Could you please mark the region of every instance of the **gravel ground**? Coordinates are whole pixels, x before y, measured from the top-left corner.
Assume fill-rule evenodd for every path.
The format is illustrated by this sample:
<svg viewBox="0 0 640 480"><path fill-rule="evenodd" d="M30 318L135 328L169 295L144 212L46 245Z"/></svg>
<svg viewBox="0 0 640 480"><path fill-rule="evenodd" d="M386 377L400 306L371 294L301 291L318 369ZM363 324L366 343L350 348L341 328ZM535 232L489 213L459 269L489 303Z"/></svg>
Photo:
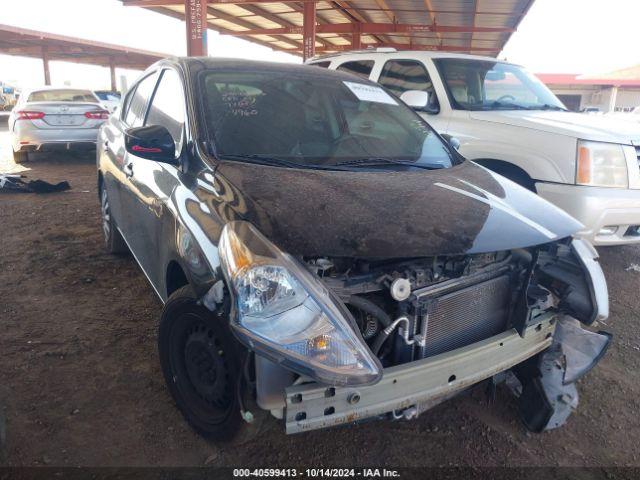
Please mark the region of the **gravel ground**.
<svg viewBox="0 0 640 480"><path fill-rule="evenodd" d="M132 257L112 257L103 252L93 159L67 155L39 156L22 170L11 162L6 127L0 126L0 172L21 171L29 177L52 181L69 180L73 190L50 195L0 194L0 405L0 444L6 426L6 443L0 450L0 465L19 466L49 465L64 466L333 466L358 465L381 466L613 466L640 466L640 329L637 319L640 308L640 247L608 248L600 251L611 294L611 316L604 327L615 335L614 342L601 364L580 383L581 405L564 428L538 435L527 433L518 420L514 403L506 391L499 391L497 401L491 403L478 391L440 405L412 422L376 422L285 437L282 426L277 424L253 442L240 448L211 445L196 435L185 424L165 389L157 358L156 331L161 305Z"/></svg>

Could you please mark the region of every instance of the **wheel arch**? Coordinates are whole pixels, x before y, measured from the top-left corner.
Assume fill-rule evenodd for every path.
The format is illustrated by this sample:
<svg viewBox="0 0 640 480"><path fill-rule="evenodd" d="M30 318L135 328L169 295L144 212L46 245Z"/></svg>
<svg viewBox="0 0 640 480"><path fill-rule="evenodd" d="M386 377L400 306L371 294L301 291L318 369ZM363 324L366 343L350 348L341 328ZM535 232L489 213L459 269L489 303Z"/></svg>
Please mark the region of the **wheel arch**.
<svg viewBox="0 0 640 480"><path fill-rule="evenodd" d="M183 267L179 261L175 259L171 259L168 263L165 270L165 290L166 298L170 297L172 293L183 287L191 284L187 272Z"/></svg>
<svg viewBox="0 0 640 480"><path fill-rule="evenodd" d="M524 169L519 166L507 161L488 158L482 159L473 159L474 162L495 172L536 193L535 181Z"/></svg>

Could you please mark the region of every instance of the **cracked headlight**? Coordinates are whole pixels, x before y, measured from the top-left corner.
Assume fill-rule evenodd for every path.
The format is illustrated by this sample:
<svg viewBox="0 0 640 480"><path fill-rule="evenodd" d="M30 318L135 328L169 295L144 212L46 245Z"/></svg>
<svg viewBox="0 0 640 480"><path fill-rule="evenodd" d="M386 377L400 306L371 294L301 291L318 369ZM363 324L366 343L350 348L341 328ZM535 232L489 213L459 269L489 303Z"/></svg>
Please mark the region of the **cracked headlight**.
<svg viewBox="0 0 640 480"><path fill-rule="evenodd" d="M627 165L624 150L622 145L609 143L585 141L579 140L578 145L577 158L576 183L579 185L626 188L628 187L628 178Z"/></svg>
<svg viewBox="0 0 640 480"><path fill-rule="evenodd" d="M226 225L221 235L219 249L222 267L234 300L231 325L241 340L253 349L264 354L298 373L309 376L323 383L334 385L353 385L374 383L380 379L382 371L379 363L349 323L347 308L342 309L319 280L290 256L281 251L248 222L238 221Z"/></svg>

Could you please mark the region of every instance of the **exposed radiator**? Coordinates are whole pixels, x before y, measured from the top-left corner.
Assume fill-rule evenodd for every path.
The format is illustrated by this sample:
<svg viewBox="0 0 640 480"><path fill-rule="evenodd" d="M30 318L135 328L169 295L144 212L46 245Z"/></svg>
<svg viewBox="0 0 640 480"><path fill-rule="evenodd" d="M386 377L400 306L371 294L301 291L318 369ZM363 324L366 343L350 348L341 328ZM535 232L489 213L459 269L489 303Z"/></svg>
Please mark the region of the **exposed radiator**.
<svg viewBox="0 0 640 480"><path fill-rule="evenodd" d="M510 280L508 275L502 275L495 278L490 279L432 299L424 299L418 312L419 317L417 324L418 328L422 333L426 333L426 347L419 347L418 358L424 358L466 346L495 335L505 330L508 317L510 298Z"/></svg>

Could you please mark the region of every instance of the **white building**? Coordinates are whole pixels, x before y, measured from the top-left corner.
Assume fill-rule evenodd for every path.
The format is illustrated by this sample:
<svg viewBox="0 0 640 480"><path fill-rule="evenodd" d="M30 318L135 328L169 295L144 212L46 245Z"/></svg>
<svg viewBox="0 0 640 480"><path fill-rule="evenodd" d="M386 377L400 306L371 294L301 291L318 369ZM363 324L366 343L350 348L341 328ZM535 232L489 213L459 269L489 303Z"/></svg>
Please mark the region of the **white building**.
<svg viewBox="0 0 640 480"><path fill-rule="evenodd" d="M589 108L593 108L605 113L614 111L623 112L630 111L634 108L640 106L640 65L600 75L563 74L536 74L562 101L570 110L579 111Z"/></svg>

